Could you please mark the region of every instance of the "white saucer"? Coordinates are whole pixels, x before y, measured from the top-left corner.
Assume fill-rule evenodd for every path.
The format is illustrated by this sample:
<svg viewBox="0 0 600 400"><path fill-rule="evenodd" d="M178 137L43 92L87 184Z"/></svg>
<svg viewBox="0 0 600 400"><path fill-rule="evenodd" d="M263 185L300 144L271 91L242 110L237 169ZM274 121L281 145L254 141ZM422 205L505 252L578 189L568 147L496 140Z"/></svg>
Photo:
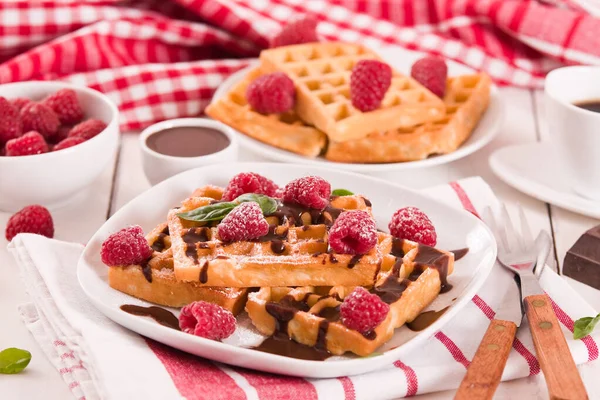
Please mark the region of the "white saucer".
<svg viewBox="0 0 600 400"><path fill-rule="evenodd" d="M569 179L566 173L559 163L553 147L550 143L532 143L530 144L505 147L494 152L490 158L490 165L494 173L506 183L523 192L540 200L571 211L594 218L600 218L600 207L599 202L578 196L571 188Z"/></svg>

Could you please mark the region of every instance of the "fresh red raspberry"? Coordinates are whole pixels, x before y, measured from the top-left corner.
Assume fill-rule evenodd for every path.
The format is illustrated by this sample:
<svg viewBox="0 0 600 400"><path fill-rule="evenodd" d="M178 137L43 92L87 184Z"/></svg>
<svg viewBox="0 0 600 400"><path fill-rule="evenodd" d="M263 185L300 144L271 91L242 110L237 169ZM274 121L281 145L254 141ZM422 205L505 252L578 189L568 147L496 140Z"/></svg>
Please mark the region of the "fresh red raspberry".
<svg viewBox="0 0 600 400"><path fill-rule="evenodd" d="M48 145L42 135L35 131L31 131L20 137L10 140L6 144L6 156L22 156L39 154L48 152L49 150Z"/></svg>
<svg viewBox="0 0 600 400"><path fill-rule="evenodd" d="M61 125L58 129L56 133L50 138L49 137L49 142L56 144L62 141L67 138L69 133L72 128L72 126L68 125Z"/></svg>
<svg viewBox="0 0 600 400"><path fill-rule="evenodd" d="M103 263L109 266L117 266L136 265L145 261L151 257L153 251L144 236L144 232L140 226L130 226L110 235L103 243L101 247L101 258Z"/></svg>
<svg viewBox="0 0 600 400"><path fill-rule="evenodd" d="M364 334L368 333L374 330L380 323L384 321L390 309L389 305L382 301L377 295L369 293L364 287L357 287L344 300L340 307L340 315L342 324L349 328Z"/></svg>
<svg viewBox="0 0 600 400"><path fill-rule="evenodd" d="M290 45L314 42L319 41L316 30L319 21L313 16L305 16L291 22L284 26L281 30L271 41L271 48Z"/></svg>
<svg viewBox="0 0 600 400"><path fill-rule="evenodd" d="M232 313L219 305L203 301L196 301L182 308L179 318L179 325L182 331L188 333L213 340L220 340L228 337L232 335L236 328L236 320Z"/></svg>
<svg viewBox="0 0 600 400"><path fill-rule="evenodd" d="M367 254L377 243L377 231L375 223L370 214L362 210L354 210L344 212L336 219L329 232L329 245L335 252L343 254Z"/></svg>
<svg viewBox="0 0 600 400"><path fill-rule="evenodd" d="M271 197L275 197L279 188L274 182L267 178L256 173L249 172L245 173L240 173L234 176L229 182L222 197L222 200L227 201L231 201L243 194L248 193L252 193L263 194Z"/></svg>
<svg viewBox="0 0 600 400"><path fill-rule="evenodd" d="M79 103L76 92L71 89L62 89L50 95L43 100L43 103L53 109L62 124L75 124L80 122L83 117L83 111Z"/></svg>
<svg viewBox="0 0 600 400"><path fill-rule="evenodd" d="M75 146L86 141L84 138L78 137L71 137L65 139L61 141L57 144L54 147L52 151L57 151L71 147Z"/></svg>
<svg viewBox="0 0 600 400"><path fill-rule="evenodd" d="M379 107L385 95L391 84L392 71L389 65L376 60L360 60L352 69L350 80L350 93L352 105L360 111L365 112L373 110Z"/></svg>
<svg viewBox="0 0 600 400"><path fill-rule="evenodd" d="M244 202L234 208L221 222L218 226L218 235L220 239L225 242L229 242L247 240L260 238L268 233L269 229L269 225L264 217L261 209L258 203L252 202Z"/></svg>
<svg viewBox="0 0 600 400"><path fill-rule="evenodd" d="M54 228L52 216L46 208L40 205L32 205L25 207L9 218L5 232L6 240L11 241L18 233L30 233L37 234L52 238L54 234Z"/></svg>
<svg viewBox="0 0 600 400"><path fill-rule="evenodd" d="M0 97L0 146L12 139L18 138L22 132L22 125L18 109L16 107L3 97Z"/></svg>
<svg viewBox="0 0 600 400"><path fill-rule="evenodd" d="M285 112L293 108L295 103L295 88L292 80L285 74L281 72L276 72L269 74L263 75L251 82L246 91L246 98L253 109L262 114L281 113Z"/></svg>
<svg viewBox="0 0 600 400"><path fill-rule="evenodd" d="M38 132L46 138L52 137L57 131L60 124L58 117L51 108L44 104L33 101L25 105L24 105L20 112L20 114L23 126L23 131L27 132L33 130Z"/></svg>
<svg viewBox="0 0 600 400"><path fill-rule="evenodd" d="M74 126L69 133L68 137L78 136L88 140L102 132L107 126L104 122L96 119L89 119Z"/></svg>
<svg viewBox="0 0 600 400"><path fill-rule="evenodd" d="M20 98L15 98L10 100L10 103L14 106L20 111L24 106L32 101L31 99L23 97L18 97Z"/></svg>
<svg viewBox="0 0 600 400"><path fill-rule="evenodd" d="M298 204L310 208L322 210L329 204L331 192L331 188L330 183L318 176L307 176L289 182L284 188L283 197L284 202L289 203Z"/></svg>
<svg viewBox="0 0 600 400"><path fill-rule="evenodd" d="M436 95L441 98L444 96L446 88L447 72L447 66L443 58L435 56L429 56L420 59L414 63L411 69L411 76L420 83Z"/></svg>
<svg viewBox="0 0 600 400"><path fill-rule="evenodd" d="M437 241L437 235L434 227L431 221L424 212L415 207L406 207L398 210L394 213L388 227L392 235L398 238L409 240L430 246L435 246Z"/></svg>

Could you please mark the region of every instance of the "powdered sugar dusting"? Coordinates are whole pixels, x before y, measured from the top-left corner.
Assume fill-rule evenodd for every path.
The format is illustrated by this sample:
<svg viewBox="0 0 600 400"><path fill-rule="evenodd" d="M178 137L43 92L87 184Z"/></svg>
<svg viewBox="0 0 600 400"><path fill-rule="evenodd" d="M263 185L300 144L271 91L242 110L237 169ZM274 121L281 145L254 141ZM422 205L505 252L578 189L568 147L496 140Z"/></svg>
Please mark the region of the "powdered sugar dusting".
<svg viewBox="0 0 600 400"><path fill-rule="evenodd" d="M255 239L259 238L267 234L269 230L269 225L263 216L262 211L258 203L252 202L245 202L234 208L221 222L218 226L218 234L221 241L228 242Z"/></svg>
<svg viewBox="0 0 600 400"><path fill-rule="evenodd" d="M402 239L406 239L430 246L435 246L437 241L437 235L434 227L431 221L426 214L416 207L406 207L400 209L395 212L388 226L390 233L394 236Z"/></svg>
<svg viewBox="0 0 600 400"><path fill-rule="evenodd" d="M344 212L340 215L331 228L329 232L329 243L331 248L338 253L353 254L365 254L371 250L377 243L377 232L375 223L370 214L362 210L353 210Z"/></svg>
<svg viewBox="0 0 600 400"><path fill-rule="evenodd" d="M322 210L329 204L331 193L331 188L330 183L318 176L307 176L292 181L286 185L283 195L284 202L288 202L298 204L311 208Z"/></svg>

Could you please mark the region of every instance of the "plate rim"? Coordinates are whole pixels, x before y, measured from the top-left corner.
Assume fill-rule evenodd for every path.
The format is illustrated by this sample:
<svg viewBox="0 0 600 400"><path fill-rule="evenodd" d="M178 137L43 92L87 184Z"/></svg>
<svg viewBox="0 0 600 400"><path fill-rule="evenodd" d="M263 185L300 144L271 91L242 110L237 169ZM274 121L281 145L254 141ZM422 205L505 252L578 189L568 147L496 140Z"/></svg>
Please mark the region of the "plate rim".
<svg viewBox="0 0 600 400"><path fill-rule="evenodd" d="M272 361L274 369L256 368L254 369L284 375L311 378L331 378L365 373L377 370L394 362L404 353L423 343L450 321L459 311L463 309L482 286L494 267L497 250L497 244L491 231L481 220L462 208L454 207L416 190L387 180L349 171L338 170L321 166L309 166L302 164L290 164L255 162L238 162L236 163L222 163L199 167L178 174L154 186L139 194L124 205L99 227L87 243L77 263L77 277L80 286L95 307L107 318L132 332L147 336L167 345L188 352L175 345L160 340L160 335L154 335L155 332L165 332L161 329L172 329L158 325L153 320L145 318L137 318L135 324L143 329L133 329L128 327L125 321L134 319L124 313L113 313L112 308L104 303L91 292L84 281L85 273L96 274L92 266L87 266L86 259L92 245L98 241L99 234L111 220L121 215L142 196L151 191L159 192L170 185L170 182L181 179L184 175L202 174L203 170L217 169L221 166L240 167L249 170L256 166L279 168L283 167L297 169L299 173L308 168L364 179L386 185L391 189L409 192L419 197L426 197L440 207L454 210L467 219L471 219L485 231L492 246L490 260L483 258L477 263L477 271L473 276L461 295L439 319L403 344L376 357L364 357L346 360L334 360L325 363L321 361L302 360L275 354L261 352L251 349L194 336L191 340L189 335L182 332L172 331L176 335L184 335L189 340L199 341L204 347L217 352L223 350L227 353L234 353L242 359L245 355L258 361L253 363L263 365ZM278 366L287 369L306 370L302 375L283 371ZM325 373L315 366L336 366ZM342 372L350 369L359 370L354 373ZM153 305L154 304L137 298L137 300ZM119 314L119 318L112 317Z"/></svg>

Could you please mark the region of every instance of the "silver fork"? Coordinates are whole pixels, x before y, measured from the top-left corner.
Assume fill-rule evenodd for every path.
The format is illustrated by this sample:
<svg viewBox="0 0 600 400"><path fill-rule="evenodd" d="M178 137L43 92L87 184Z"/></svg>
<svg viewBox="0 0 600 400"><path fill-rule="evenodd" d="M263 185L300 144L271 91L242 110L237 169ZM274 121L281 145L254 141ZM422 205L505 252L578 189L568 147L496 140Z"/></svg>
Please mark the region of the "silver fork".
<svg viewBox="0 0 600 400"><path fill-rule="evenodd" d="M484 219L494 233L498 244L498 263L518 275L520 281L521 301L526 314L541 368L545 377L551 399L587 399L588 396L553 309L551 300L541 287L534 272L538 253L536 249L530 228L525 217L523 209L519 206L520 231L516 230L511 220L505 205L503 204L500 211L501 219L497 219L490 208L485 210Z"/></svg>

